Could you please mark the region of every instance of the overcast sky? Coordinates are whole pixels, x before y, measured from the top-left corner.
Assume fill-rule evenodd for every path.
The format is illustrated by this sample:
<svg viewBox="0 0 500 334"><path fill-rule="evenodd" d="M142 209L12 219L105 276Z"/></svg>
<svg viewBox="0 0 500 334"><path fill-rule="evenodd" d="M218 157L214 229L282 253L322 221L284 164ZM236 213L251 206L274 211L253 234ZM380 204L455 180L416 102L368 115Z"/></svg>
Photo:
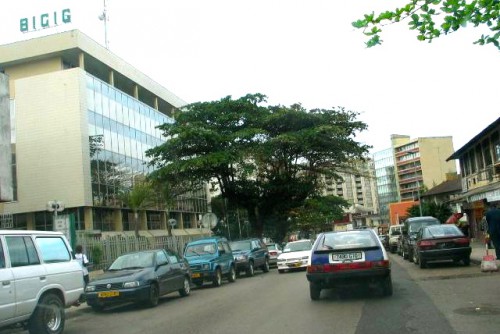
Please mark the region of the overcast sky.
<svg viewBox="0 0 500 334"><path fill-rule="evenodd" d="M368 130L358 135L357 140L373 146L372 152L390 148L390 134L408 135L412 137L452 136L456 151L499 117L500 52L492 46L478 46L472 44L484 31L470 27L430 43L417 41L415 32L408 30L406 22L387 26L382 35L384 44L367 50L364 43L366 39L362 32L353 28L351 23L366 13L394 8L406 2L399 0L168 0L106 0L108 17L107 32L110 50L188 103L218 100L228 95L238 98L249 93L267 94L269 105L301 103L306 109L342 107L360 113L359 119L368 124ZM7 0L2 3L2 19L0 23L0 45L72 29L78 29L105 46L105 24L98 17L103 11L104 0ZM71 10L71 23L27 33L20 32L20 19L34 17L38 27L40 14L48 13L52 22L55 13L61 23L61 11L66 8Z"/></svg>

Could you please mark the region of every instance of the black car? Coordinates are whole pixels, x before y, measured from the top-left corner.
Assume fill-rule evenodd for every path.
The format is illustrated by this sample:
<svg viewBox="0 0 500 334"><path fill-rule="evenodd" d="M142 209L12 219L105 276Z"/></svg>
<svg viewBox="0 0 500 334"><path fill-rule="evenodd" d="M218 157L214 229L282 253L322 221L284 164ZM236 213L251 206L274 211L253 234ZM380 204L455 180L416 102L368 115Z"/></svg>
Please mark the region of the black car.
<svg viewBox="0 0 500 334"><path fill-rule="evenodd" d="M452 224L437 225L427 226L420 229L416 237L416 241L413 252L412 251L414 264L420 265L421 268L425 268L429 262L444 261L452 261L456 263L462 261L466 266L470 265L470 256L471 254L470 239L464 235L462 231L456 226Z"/></svg>
<svg viewBox="0 0 500 334"><path fill-rule="evenodd" d="M440 221L436 218L431 216L424 216L422 217L413 217L407 218L404 222L402 229L402 235L400 239L400 247L402 257L412 262L413 260L413 254L412 254L415 242L416 236L421 227L432 225L440 225Z"/></svg>
<svg viewBox="0 0 500 334"><path fill-rule="evenodd" d="M129 302L147 305L154 308L158 303L160 296L173 292L178 292L182 296L190 295L191 275L188 263L171 250L157 249L130 253L119 256L103 274L93 279L87 286L85 290L85 297L88 305L98 312L108 305Z"/></svg>
<svg viewBox="0 0 500 334"><path fill-rule="evenodd" d="M260 268L265 273L269 272L270 265L269 264L269 252L266 245L258 238L252 238L248 239L229 242L232 250L236 265L236 270L237 274L244 271L247 276L253 276L255 268Z"/></svg>

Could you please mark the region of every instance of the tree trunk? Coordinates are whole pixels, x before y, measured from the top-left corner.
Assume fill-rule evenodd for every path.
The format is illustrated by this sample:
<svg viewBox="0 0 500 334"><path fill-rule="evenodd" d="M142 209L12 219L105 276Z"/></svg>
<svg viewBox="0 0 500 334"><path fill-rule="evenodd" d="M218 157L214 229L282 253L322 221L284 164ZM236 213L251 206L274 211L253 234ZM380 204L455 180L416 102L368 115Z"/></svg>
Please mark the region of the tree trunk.
<svg viewBox="0 0 500 334"><path fill-rule="evenodd" d="M138 212L136 211L134 211L135 228L135 234L136 238L139 238L139 225Z"/></svg>

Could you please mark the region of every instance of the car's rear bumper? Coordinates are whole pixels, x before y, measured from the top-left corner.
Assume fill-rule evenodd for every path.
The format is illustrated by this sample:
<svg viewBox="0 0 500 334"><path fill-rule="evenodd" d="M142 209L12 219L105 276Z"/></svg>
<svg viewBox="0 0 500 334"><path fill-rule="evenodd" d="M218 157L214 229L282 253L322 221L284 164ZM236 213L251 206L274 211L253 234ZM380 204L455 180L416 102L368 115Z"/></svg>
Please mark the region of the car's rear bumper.
<svg viewBox="0 0 500 334"><path fill-rule="evenodd" d="M349 286L370 283L375 283L391 275L391 271L390 268L380 268L378 269L373 269L353 270L331 273L307 273L306 276L308 281L319 285L324 288L339 286Z"/></svg>
<svg viewBox="0 0 500 334"><path fill-rule="evenodd" d="M471 253L471 247L464 247L460 248L444 249L431 250L419 251L419 254L422 260L427 261L433 261L456 260L460 260L465 258L469 258Z"/></svg>

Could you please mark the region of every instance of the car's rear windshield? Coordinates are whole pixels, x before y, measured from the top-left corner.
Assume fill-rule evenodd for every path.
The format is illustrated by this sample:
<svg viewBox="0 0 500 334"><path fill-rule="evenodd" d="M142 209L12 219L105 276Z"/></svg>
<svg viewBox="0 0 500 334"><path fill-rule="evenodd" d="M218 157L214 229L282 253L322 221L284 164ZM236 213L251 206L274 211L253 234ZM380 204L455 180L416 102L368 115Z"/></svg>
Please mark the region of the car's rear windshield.
<svg viewBox="0 0 500 334"><path fill-rule="evenodd" d="M423 231L423 238L433 238L454 237L461 237L465 235L461 232L459 228L454 225L448 224L450 225L434 225L426 227Z"/></svg>
<svg viewBox="0 0 500 334"><path fill-rule="evenodd" d="M432 225L436 225L440 224L439 221L435 220L425 220L421 221L411 222L409 225L409 233L416 233L419 231L421 227L426 226Z"/></svg>
<svg viewBox="0 0 500 334"><path fill-rule="evenodd" d="M378 241L374 237L372 234L366 231L347 231L349 232L330 233L325 235L323 242L318 246L318 250L330 250L343 249L366 248L379 247Z"/></svg>

